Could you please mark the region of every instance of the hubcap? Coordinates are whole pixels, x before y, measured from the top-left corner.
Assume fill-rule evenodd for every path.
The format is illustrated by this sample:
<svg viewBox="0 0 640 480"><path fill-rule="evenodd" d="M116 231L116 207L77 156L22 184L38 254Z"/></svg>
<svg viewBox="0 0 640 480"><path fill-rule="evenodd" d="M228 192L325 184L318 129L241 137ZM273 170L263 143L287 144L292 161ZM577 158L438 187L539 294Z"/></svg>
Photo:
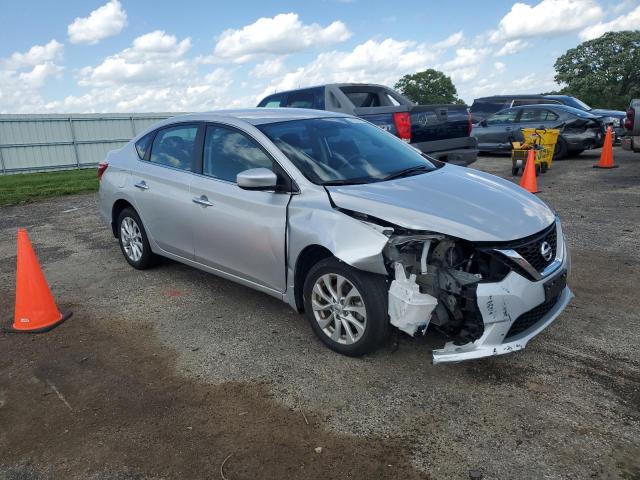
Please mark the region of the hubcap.
<svg viewBox="0 0 640 480"><path fill-rule="evenodd" d="M143 252L143 244L141 231L134 219L130 217L126 217L122 220L121 227L120 236L123 248L127 257L134 262L138 262L142 256Z"/></svg>
<svg viewBox="0 0 640 480"><path fill-rule="evenodd" d="M357 342L362 336L366 328L367 318L365 304L359 291L349 280L339 274L325 274L317 279L313 288L311 299L314 317L324 333L335 342L347 345Z"/></svg>

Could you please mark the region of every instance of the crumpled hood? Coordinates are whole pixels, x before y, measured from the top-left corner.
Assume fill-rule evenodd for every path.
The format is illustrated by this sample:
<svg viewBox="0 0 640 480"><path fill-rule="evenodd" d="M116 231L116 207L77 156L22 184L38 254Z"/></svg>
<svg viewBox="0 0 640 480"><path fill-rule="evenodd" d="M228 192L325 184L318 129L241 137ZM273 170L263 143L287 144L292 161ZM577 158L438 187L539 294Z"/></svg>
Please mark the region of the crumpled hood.
<svg viewBox="0 0 640 480"><path fill-rule="evenodd" d="M358 185L326 187L335 205L342 208L370 215L408 229L433 231L472 241L507 241L519 239L541 231L554 221L555 216L549 207L535 196L509 181L472 169L450 165L446 165L438 170L423 174L382 182Z"/></svg>

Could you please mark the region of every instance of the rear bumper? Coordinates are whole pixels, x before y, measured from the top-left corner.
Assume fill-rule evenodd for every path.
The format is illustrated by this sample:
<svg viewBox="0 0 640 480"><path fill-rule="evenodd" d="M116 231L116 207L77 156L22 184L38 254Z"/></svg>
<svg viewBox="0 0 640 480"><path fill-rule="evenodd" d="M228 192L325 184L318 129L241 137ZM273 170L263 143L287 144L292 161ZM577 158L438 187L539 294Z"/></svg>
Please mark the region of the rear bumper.
<svg viewBox="0 0 640 480"><path fill-rule="evenodd" d="M461 137L457 138L425 142L418 142L410 144L414 147L434 158L441 161L458 165L465 166L469 165L476 161L478 153L477 142L476 137Z"/></svg>

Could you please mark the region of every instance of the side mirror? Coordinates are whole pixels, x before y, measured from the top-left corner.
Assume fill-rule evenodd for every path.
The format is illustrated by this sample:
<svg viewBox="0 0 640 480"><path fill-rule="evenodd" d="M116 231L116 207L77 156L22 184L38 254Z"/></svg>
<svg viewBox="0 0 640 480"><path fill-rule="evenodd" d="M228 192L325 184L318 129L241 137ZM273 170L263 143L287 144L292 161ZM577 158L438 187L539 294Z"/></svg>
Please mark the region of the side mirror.
<svg viewBox="0 0 640 480"><path fill-rule="evenodd" d="M236 180L239 187L248 190L275 190L277 186L277 175L272 171L266 168L253 168L240 172L237 176Z"/></svg>
<svg viewBox="0 0 640 480"><path fill-rule="evenodd" d="M485 119L480 122L479 123L478 125L482 127L487 127L488 123L487 125L487 120Z"/></svg>

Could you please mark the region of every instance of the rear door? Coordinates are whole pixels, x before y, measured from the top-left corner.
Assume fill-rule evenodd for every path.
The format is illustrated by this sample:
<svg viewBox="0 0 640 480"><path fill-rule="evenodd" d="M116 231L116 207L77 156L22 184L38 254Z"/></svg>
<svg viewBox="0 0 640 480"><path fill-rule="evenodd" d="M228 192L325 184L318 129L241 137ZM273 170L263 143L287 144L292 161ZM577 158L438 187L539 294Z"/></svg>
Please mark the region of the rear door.
<svg viewBox="0 0 640 480"><path fill-rule="evenodd" d="M135 191L134 196L138 210L147 231L159 246L165 251L191 260L194 255L194 247L191 221L192 211L192 203L189 188L204 129L200 124L175 124L158 130L155 134L149 153L145 153L145 159L137 163L137 167L130 177Z"/></svg>
<svg viewBox="0 0 640 480"><path fill-rule="evenodd" d="M284 172L265 150L247 134L233 127L219 124L209 124L206 129L203 152L201 175L195 175L191 187L191 206L194 223L195 255L198 262L278 292L285 291L285 245L287 206L291 195ZM248 169L261 167L268 168L274 171L282 181L282 191L251 191L242 189L236 185L236 174Z"/></svg>
<svg viewBox="0 0 640 480"><path fill-rule="evenodd" d="M486 119L484 124L474 126L473 134L477 137L479 149L484 151L507 150L511 149L511 141L514 137L514 128L517 115L519 109L508 109L497 113Z"/></svg>

